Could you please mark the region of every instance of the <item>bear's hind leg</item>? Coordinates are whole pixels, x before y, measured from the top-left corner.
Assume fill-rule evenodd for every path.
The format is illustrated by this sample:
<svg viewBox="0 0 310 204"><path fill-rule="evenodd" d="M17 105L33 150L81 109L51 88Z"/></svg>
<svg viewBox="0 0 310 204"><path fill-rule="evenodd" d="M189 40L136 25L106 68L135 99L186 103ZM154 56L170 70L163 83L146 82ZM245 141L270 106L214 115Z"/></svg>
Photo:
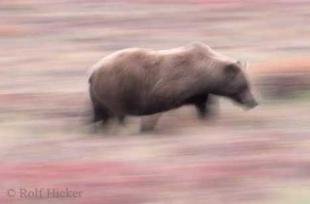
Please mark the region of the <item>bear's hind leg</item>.
<svg viewBox="0 0 310 204"><path fill-rule="evenodd" d="M92 122L95 123L101 121L102 121L103 124L107 123L110 118L110 114L109 114L108 110L102 107L94 106L93 109L93 118Z"/></svg>
<svg viewBox="0 0 310 204"><path fill-rule="evenodd" d="M103 107L93 105L92 109L92 117L90 121L92 123L90 131L92 133L99 133L97 132L103 128L101 127L105 127L110 119L111 117L109 113L106 109L102 108ZM96 123L100 122L100 126Z"/></svg>
<svg viewBox="0 0 310 204"><path fill-rule="evenodd" d="M110 111L98 101L91 90L90 88L90 96L93 112L93 117L91 122L94 123L101 121L102 121L103 124L106 124L111 117Z"/></svg>

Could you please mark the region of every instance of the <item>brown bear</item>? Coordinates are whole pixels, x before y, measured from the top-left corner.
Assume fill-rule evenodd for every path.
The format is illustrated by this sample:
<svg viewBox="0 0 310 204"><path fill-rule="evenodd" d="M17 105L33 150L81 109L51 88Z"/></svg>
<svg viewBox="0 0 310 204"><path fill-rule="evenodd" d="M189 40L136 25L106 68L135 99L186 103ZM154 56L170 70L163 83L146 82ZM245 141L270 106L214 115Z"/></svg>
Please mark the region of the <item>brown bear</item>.
<svg viewBox="0 0 310 204"><path fill-rule="evenodd" d="M139 116L150 115L170 110L187 104L191 104L195 105L201 117L205 116L207 112L207 104L210 94L227 97L240 104L249 108L254 108L257 104L250 90L249 84L241 68L240 63L223 55L215 51L205 44L201 43L194 43L187 46L166 50L154 50L138 48L131 48L118 51L107 56L94 65L89 80L89 90L94 112L94 122L101 121L106 122L113 117L118 118L121 123L127 115L134 115ZM155 117L153 125L159 117Z"/></svg>

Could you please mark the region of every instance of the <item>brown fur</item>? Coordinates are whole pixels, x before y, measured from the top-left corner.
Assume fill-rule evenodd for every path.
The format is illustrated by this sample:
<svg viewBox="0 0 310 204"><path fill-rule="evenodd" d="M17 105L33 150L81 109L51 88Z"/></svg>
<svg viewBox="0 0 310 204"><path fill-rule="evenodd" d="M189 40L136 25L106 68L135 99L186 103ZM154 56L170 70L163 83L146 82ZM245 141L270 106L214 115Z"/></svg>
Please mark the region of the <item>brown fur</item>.
<svg viewBox="0 0 310 204"><path fill-rule="evenodd" d="M189 103L196 102L197 98L200 100L209 94L216 94L231 97L238 94L239 88L247 89L249 93L248 83L243 73L235 61L220 54L214 51L205 44L200 43L168 50L157 51L138 48L132 48L119 51L112 54L104 58L95 65L89 81L90 83L90 94L95 108L99 109L107 115L112 116L123 117L126 115L146 115L153 114L169 110L183 105ZM226 87L227 83L231 87Z"/></svg>

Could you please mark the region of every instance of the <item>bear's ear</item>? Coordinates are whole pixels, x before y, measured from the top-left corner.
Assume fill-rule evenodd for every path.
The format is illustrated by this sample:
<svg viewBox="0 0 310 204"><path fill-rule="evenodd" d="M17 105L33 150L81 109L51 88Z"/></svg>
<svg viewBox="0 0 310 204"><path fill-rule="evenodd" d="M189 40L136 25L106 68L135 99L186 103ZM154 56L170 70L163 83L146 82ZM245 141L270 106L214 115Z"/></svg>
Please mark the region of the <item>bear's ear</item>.
<svg viewBox="0 0 310 204"><path fill-rule="evenodd" d="M242 61L238 60L236 63L240 68L246 70L248 66L248 62L246 61Z"/></svg>
<svg viewBox="0 0 310 204"><path fill-rule="evenodd" d="M231 65L226 65L224 68L224 74L227 79L232 79L238 75L240 71L239 67L238 67L234 64L229 64Z"/></svg>

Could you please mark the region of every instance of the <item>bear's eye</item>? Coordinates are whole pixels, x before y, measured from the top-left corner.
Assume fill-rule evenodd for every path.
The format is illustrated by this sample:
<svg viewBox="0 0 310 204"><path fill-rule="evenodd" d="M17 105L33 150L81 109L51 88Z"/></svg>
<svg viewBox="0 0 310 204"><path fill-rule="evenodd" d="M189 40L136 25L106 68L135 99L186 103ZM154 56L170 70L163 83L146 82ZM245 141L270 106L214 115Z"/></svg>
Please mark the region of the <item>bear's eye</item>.
<svg viewBox="0 0 310 204"><path fill-rule="evenodd" d="M230 94L230 96L235 97L239 96L246 91L247 91L248 87L246 84L244 85L242 85L237 88L236 88L234 92Z"/></svg>

